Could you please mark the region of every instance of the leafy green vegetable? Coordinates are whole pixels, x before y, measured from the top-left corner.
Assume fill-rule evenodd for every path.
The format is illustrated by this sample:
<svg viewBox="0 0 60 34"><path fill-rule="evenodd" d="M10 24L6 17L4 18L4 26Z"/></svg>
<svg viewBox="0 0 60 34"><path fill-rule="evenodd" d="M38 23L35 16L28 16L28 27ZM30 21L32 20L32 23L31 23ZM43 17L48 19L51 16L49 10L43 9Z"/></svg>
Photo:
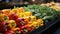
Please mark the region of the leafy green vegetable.
<svg viewBox="0 0 60 34"><path fill-rule="evenodd" d="M60 15L60 12L57 11L51 8L46 6L42 6L33 4L34 5L29 5L26 7L24 7L25 11L31 11L35 17L36 16L38 18L40 18L47 21L47 20L51 20L59 16L57 15Z"/></svg>

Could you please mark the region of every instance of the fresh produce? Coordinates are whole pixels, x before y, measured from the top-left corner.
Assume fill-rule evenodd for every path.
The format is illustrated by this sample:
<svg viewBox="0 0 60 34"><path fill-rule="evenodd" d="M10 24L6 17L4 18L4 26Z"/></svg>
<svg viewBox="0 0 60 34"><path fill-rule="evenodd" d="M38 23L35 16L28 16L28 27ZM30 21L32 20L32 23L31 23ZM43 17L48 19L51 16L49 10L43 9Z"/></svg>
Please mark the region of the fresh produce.
<svg viewBox="0 0 60 34"><path fill-rule="evenodd" d="M7 16L9 16L10 10L11 9L6 9L2 10L2 13L6 15Z"/></svg>
<svg viewBox="0 0 60 34"><path fill-rule="evenodd" d="M4 34L15 34L15 32L11 30L7 30Z"/></svg>
<svg viewBox="0 0 60 34"><path fill-rule="evenodd" d="M21 34L21 32L18 28L15 32L15 34Z"/></svg>
<svg viewBox="0 0 60 34"><path fill-rule="evenodd" d="M40 27L44 26L44 24L45 22L53 20L59 16L60 16L60 12L55 10L56 9L49 8L51 7L37 5L33 4L35 5L29 5L26 7L22 7L16 8L16 7L12 9L6 9L2 10L2 13L0 13L0 33L5 34L28 34L26 33L31 32L36 29Z"/></svg>
<svg viewBox="0 0 60 34"><path fill-rule="evenodd" d="M28 23L28 21L23 18L18 18L16 21L17 26L22 26Z"/></svg>
<svg viewBox="0 0 60 34"><path fill-rule="evenodd" d="M8 21L9 19L9 17L5 15L4 16L4 21Z"/></svg>
<svg viewBox="0 0 60 34"><path fill-rule="evenodd" d="M15 20L19 17L15 14L10 14L9 17L10 20Z"/></svg>
<svg viewBox="0 0 60 34"><path fill-rule="evenodd" d="M3 33L8 30L7 29L5 26L6 22L0 22L0 33Z"/></svg>
<svg viewBox="0 0 60 34"><path fill-rule="evenodd" d="M0 13L0 33L7 34L27 34L25 33L30 32L38 28L39 27L44 26L40 24L43 24L43 20L42 19L40 20L36 18L38 17L34 16L33 17L33 13L28 11L29 12L24 11L24 8L22 6L21 8L17 8L11 9L10 10L6 9L2 10L3 13Z"/></svg>
<svg viewBox="0 0 60 34"><path fill-rule="evenodd" d="M13 20L9 20L8 22L9 24L7 25L11 27L9 28L15 28L16 26L16 22Z"/></svg>
<svg viewBox="0 0 60 34"><path fill-rule="evenodd" d="M29 5L26 7L24 7L25 11L28 12L32 12L32 16L33 15L37 17L38 20L38 18L42 19L46 21L50 21L56 18L57 16L58 18L58 12L54 9L47 6L43 6L32 4L34 5Z"/></svg>
<svg viewBox="0 0 60 34"><path fill-rule="evenodd" d="M1 12L0 14L0 22L3 22L4 20L4 16Z"/></svg>

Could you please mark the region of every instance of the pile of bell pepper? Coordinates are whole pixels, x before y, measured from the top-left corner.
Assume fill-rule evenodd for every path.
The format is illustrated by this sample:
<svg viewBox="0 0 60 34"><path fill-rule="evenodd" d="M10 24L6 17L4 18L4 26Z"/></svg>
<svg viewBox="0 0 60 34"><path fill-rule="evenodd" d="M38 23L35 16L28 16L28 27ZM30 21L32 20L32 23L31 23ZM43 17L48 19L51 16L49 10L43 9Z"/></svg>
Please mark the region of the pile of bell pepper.
<svg viewBox="0 0 60 34"><path fill-rule="evenodd" d="M43 22L43 20L41 19L37 19L35 15L34 17L32 14L32 12L27 11L29 12L23 11L25 10L21 7L19 8L7 9L2 10L0 14L0 34L25 34L29 32L31 32L36 29L44 25Z"/></svg>

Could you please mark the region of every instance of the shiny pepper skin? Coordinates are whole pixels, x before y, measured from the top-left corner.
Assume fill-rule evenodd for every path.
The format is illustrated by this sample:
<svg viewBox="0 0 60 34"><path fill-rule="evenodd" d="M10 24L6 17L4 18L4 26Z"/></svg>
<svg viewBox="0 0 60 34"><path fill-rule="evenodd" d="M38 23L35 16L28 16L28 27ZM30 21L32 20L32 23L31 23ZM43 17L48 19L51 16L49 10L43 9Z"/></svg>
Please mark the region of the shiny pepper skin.
<svg viewBox="0 0 60 34"><path fill-rule="evenodd" d="M43 26L44 25L43 22L45 22L41 19L38 19L37 21L39 24L39 26Z"/></svg>
<svg viewBox="0 0 60 34"><path fill-rule="evenodd" d="M5 15L4 16L4 21L6 21L6 23L9 19L9 17Z"/></svg>
<svg viewBox="0 0 60 34"><path fill-rule="evenodd" d="M0 14L0 22L3 22L4 20L4 16L1 12Z"/></svg>
<svg viewBox="0 0 60 34"><path fill-rule="evenodd" d="M28 23L28 21L23 18L18 18L16 21L17 26L22 26Z"/></svg>
<svg viewBox="0 0 60 34"><path fill-rule="evenodd" d="M8 22L0 22L0 33L5 33L3 32L7 31L6 25L4 25Z"/></svg>
<svg viewBox="0 0 60 34"><path fill-rule="evenodd" d="M14 20L18 19L18 16L15 14L10 14L9 17L10 20Z"/></svg>
<svg viewBox="0 0 60 34"><path fill-rule="evenodd" d="M13 28L17 27L16 26L16 22L13 20L9 20L8 22L10 27Z"/></svg>
<svg viewBox="0 0 60 34"><path fill-rule="evenodd" d="M6 15L7 16L9 16L10 12L11 9L6 9L2 10L2 13Z"/></svg>
<svg viewBox="0 0 60 34"><path fill-rule="evenodd" d="M26 34L28 32L27 27L28 26L22 26L21 25L20 30L22 34Z"/></svg>
<svg viewBox="0 0 60 34"><path fill-rule="evenodd" d="M4 34L15 34L15 32L11 30L7 30Z"/></svg>

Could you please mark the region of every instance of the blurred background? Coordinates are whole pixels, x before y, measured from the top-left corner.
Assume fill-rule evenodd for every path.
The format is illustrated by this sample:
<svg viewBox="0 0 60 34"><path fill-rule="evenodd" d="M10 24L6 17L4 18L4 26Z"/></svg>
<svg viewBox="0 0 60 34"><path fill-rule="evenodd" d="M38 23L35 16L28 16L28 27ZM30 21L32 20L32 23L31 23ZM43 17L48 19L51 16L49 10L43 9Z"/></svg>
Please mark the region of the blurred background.
<svg viewBox="0 0 60 34"><path fill-rule="evenodd" d="M2 8L11 7L17 5L24 6L25 5L32 4L36 4L47 3L52 1L56 2L60 2L60 0L0 0L0 10Z"/></svg>

